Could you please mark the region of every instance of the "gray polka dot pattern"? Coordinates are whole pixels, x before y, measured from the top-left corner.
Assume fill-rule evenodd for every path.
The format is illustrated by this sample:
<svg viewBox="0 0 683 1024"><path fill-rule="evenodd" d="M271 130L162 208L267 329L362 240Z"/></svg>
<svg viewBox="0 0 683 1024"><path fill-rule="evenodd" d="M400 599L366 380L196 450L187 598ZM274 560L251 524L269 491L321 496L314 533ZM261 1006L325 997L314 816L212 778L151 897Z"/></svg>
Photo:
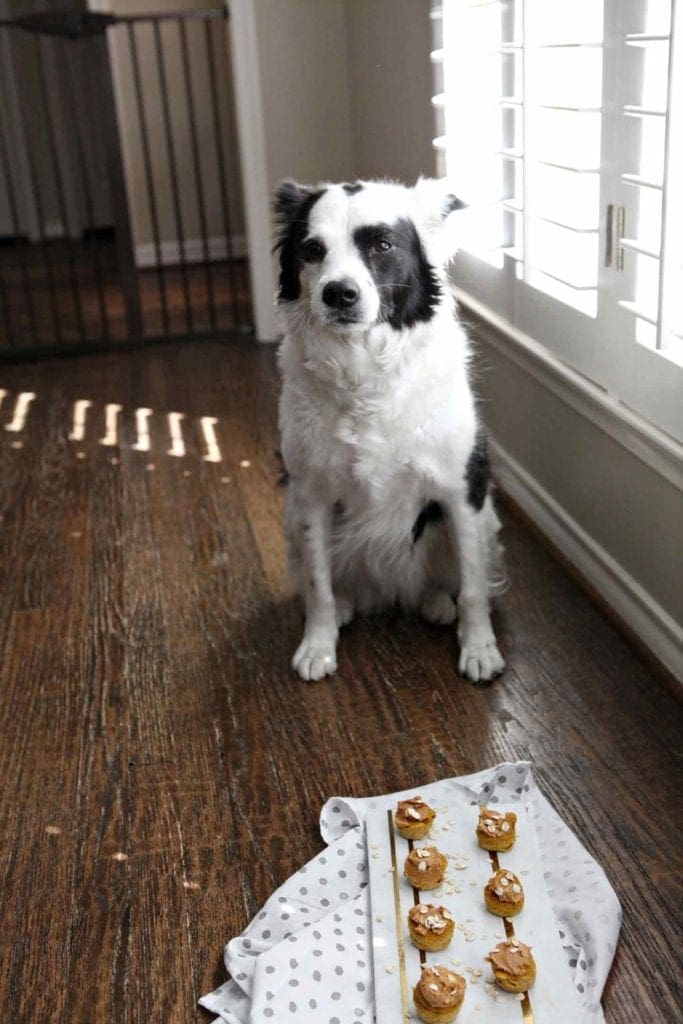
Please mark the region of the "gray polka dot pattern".
<svg viewBox="0 0 683 1024"><path fill-rule="evenodd" d="M304 1024L335 1024L374 1020L374 1009L369 902L366 855L362 823L367 809L393 808L397 800L413 794L416 790L366 800L333 798L322 808L321 831L328 848L297 872L270 899L244 933L227 944L224 960L232 978L199 1002L217 1015L215 1024L255 1024L271 1020ZM533 822L547 886L582 1013L580 1024L603 1024L600 999L618 939L621 916L619 903L603 872L536 788L529 762L501 764L478 774L418 787L423 796L437 807L454 793L475 803L524 802Z"/></svg>

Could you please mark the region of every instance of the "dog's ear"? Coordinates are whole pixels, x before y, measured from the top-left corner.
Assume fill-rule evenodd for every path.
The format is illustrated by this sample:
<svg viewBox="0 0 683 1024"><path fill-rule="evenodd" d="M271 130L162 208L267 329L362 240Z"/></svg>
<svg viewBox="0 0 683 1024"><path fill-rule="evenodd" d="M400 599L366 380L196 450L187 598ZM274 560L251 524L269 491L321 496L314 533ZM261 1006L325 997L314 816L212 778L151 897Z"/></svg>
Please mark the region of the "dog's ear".
<svg viewBox="0 0 683 1024"><path fill-rule="evenodd" d="M273 206L274 211L281 227L288 225L297 215L306 200L313 194L314 190L308 186L301 185L293 181L285 180L275 190Z"/></svg>
<svg viewBox="0 0 683 1024"><path fill-rule="evenodd" d="M414 187L413 192L418 215L422 223L429 228L439 228L452 213L466 208L467 204L453 193L447 180L420 177Z"/></svg>
<svg viewBox="0 0 683 1024"><path fill-rule="evenodd" d="M467 208L468 204L454 194L449 192L446 196L442 208L442 215L444 219L452 213Z"/></svg>
<svg viewBox="0 0 683 1024"><path fill-rule="evenodd" d="M288 301L295 301L299 296L301 291L299 278L301 263L298 254L298 245L305 231L308 211L312 203L319 193L309 186L304 186L292 181L283 181L275 191L273 207L277 222L274 251L280 251L280 269L278 299Z"/></svg>
<svg viewBox="0 0 683 1024"><path fill-rule="evenodd" d="M457 213L467 208L467 204L453 193L449 182L445 179L420 178L413 189L414 216L427 249L435 261L442 264L446 264L458 249L463 225Z"/></svg>

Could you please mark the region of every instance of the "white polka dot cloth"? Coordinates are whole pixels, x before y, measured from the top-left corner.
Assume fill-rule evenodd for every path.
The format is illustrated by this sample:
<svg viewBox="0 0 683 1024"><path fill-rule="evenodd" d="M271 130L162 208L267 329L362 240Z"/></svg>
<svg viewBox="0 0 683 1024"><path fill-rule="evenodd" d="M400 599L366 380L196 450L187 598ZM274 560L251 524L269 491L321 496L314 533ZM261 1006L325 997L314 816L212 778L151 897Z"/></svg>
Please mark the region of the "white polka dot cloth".
<svg viewBox="0 0 683 1024"><path fill-rule="evenodd" d="M619 902L605 875L536 787L529 762L508 763L468 776L445 780L399 793L371 798L330 798L321 811L321 833L328 847L280 887L242 934L227 944L224 957L231 979L199 1001L202 1006L218 1015L213 1024L287 1024L345 1024L374 1021L368 876L363 821L366 810L394 808L397 801L418 792L436 807L455 793L478 804L525 803L532 822L559 931L582 1009L581 1024L604 1022L600 999L617 943L621 919Z"/></svg>

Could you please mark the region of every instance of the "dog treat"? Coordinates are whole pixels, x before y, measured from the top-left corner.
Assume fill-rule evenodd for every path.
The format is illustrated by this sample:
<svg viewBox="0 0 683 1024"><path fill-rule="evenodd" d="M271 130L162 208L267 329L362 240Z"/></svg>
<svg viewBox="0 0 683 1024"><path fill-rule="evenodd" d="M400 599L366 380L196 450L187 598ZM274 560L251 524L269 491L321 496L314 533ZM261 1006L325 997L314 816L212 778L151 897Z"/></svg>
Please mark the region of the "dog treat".
<svg viewBox="0 0 683 1024"><path fill-rule="evenodd" d="M396 828L400 835L407 839L419 840L424 838L427 834L436 817L436 812L418 796L399 802L394 817Z"/></svg>
<svg viewBox="0 0 683 1024"><path fill-rule="evenodd" d="M491 964L494 977L498 985L506 991L514 993L522 993L527 991L534 983L536 976L536 964L529 946L514 937L499 943L489 954L486 958Z"/></svg>
<svg viewBox="0 0 683 1024"><path fill-rule="evenodd" d="M426 951L440 951L444 949L450 944L455 928L455 922L452 915L446 907L429 904L418 904L410 909L408 913L408 930L412 942L418 949Z"/></svg>
<svg viewBox="0 0 683 1024"><path fill-rule="evenodd" d="M525 896L522 885L518 877L511 872L500 868L488 881L484 890L484 897L487 908L492 913L500 917L509 918L517 914L523 909Z"/></svg>
<svg viewBox="0 0 683 1024"><path fill-rule="evenodd" d="M404 874L413 887L422 890L429 890L437 888L443 880L447 866L447 858L434 846L413 849L406 858L404 866Z"/></svg>
<svg viewBox="0 0 683 1024"><path fill-rule="evenodd" d="M479 845L483 850L501 852L510 850L514 844L516 837L515 827L517 818L513 811L503 814L485 807L480 809L476 833Z"/></svg>
<svg viewBox="0 0 683 1024"><path fill-rule="evenodd" d="M466 985L466 981L463 976L444 966L428 966L424 965L421 976L414 989L413 996L416 1009L421 1019L428 1024L449 1024L456 1018L464 1000Z"/></svg>

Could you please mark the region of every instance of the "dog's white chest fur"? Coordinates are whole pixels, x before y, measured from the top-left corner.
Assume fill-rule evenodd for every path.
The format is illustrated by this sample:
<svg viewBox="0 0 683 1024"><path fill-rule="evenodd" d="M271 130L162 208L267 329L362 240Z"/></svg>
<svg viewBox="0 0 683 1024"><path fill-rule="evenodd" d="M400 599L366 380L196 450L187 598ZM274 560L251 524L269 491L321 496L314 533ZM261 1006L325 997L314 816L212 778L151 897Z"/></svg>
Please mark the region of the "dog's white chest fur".
<svg viewBox="0 0 683 1024"><path fill-rule="evenodd" d="M466 375L467 342L461 328L449 317L425 330L423 339L414 339L409 354L388 355L381 343L381 329L376 330L375 351L365 349L365 357L348 351L344 364L307 358L295 338L285 338L281 353L283 388L280 418L285 461L291 473L312 476L329 499L344 501L350 509L359 503L384 504L409 490L413 494L420 490L434 497L444 488L452 487L462 472L473 445L476 426L474 406Z"/></svg>

